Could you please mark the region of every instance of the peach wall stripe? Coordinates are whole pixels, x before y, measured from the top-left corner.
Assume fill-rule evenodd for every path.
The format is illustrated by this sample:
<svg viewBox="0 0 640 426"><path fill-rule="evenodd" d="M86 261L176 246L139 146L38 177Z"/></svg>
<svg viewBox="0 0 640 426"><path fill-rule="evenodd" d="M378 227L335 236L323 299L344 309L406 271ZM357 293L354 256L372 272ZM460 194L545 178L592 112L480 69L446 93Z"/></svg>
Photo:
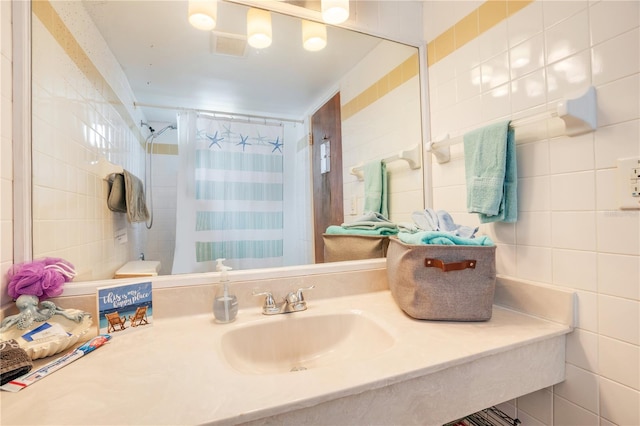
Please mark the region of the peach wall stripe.
<svg viewBox="0 0 640 426"><path fill-rule="evenodd" d="M417 53L407 59L388 73L352 99L343 105L341 105L341 120L346 120L373 103L412 78L419 74L419 58Z"/></svg>
<svg viewBox="0 0 640 426"><path fill-rule="evenodd" d="M436 63L504 20L536 0L489 0L482 4L475 10L466 16L427 44L427 66L431 66Z"/></svg>

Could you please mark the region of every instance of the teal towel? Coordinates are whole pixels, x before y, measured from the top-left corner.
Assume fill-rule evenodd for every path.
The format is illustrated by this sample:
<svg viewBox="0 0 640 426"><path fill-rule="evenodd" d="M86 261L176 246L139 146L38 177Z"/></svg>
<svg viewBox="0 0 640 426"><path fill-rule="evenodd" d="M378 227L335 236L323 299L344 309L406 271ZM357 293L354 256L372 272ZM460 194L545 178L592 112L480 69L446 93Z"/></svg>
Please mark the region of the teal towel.
<svg viewBox="0 0 640 426"><path fill-rule="evenodd" d="M480 236L472 238L459 237L447 232L435 231L425 231L414 233L402 232L398 233L398 238L403 242L407 244L420 245L428 244L437 245L455 245L478 246L493 246L494 244L492 240L487 236Z"/></svg>
<svg viewBox="0 0 640 426"><path fill-rule="evenodd" d="M341 226L334 225L327 227L326 232L327 234L350 235L374 235L378 236L391 235L395 235L399 232L397 228L381 227L372 229L345 228Z"/></svg>
<svg viewBox="0 0 640 426"><path fill-rule="evenodd" d="M388 208L388 189L386 165L380 161L373 161L364 165L363 169L364 179L364 193L365 197L364 206L364 211L369 212L380 213L385 217L389 217Z"/></svg>
<svg viewBox="0 0 640 426"><path fill-rule="evenodd" d="M502 221L507 222L517 222L517 168L514 131L509 126L509 121L504 121L464 134L465 167L467 190L467 210L472 213L478 213L481 223Z"/></svg>

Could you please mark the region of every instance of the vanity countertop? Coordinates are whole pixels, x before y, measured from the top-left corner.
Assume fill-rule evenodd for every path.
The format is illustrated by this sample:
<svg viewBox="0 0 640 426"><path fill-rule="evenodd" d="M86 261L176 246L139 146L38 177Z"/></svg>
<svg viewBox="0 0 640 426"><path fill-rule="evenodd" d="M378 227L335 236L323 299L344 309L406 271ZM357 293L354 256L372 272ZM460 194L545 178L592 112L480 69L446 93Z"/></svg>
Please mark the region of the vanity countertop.
<svg viewBox="0 0 640 426"><path fill-rule="evenodd" d="M263 316L258 308L240 310L236 321L225 325L215 323L212 314L154 320L153 324L130 334L115 335L105 346L17 393L1 392L1 425L142 424L230 424L253 421L269 416L274 416L436 374L442 374L484 359L520 351L512 363L530 362L526 358L532 345L550 341L560 342L557 365L548 367L561 370L553 373L557 383L564 378L564 335L571 331L571 327L500 307L494 306L492 319L486 322L442 322L414 320L405 315L396 305L389 291L318 300L308 297L308 311L271 317ZM389 349L358 362L341 361L331 365L288 373L258 375L241 373L233 369L221 356L220 342L223 334L235 328L244 327L253 322L276 320L284 321L293 316L316 315L337 312L352 312L367 316L380 324L397 339ZM509 369L501 359L499 368ZM478 375L494 374L483 369ZM537 369L533 359L528 368ZM296 343L282 340L282 346ZM471 376L467 378L472 383L477 380ZM529 380L520 376L514 380ZM512 397L506 392L505 400Z"/></svg>

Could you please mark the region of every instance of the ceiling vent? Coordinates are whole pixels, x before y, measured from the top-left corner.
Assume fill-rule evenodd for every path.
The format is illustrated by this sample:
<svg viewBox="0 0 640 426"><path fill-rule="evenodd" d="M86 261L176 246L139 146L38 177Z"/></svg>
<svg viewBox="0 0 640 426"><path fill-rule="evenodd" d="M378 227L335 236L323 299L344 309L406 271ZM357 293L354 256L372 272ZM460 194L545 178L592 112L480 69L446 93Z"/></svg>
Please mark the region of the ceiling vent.
<svg viewBox="0 0 640 426"><path fill-rule="evenodd" d="M246 35L213 31L211 32L210 49L212 54L216 54L239 57L245 57L248 51L247 46L247 40Z"/></svg>

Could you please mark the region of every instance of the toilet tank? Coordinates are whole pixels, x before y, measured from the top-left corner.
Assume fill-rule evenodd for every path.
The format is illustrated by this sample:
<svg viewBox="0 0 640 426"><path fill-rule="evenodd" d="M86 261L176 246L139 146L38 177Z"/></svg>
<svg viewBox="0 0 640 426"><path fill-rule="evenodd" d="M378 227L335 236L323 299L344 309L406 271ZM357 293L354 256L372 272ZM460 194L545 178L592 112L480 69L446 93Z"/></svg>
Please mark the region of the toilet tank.
<svg viewBox="0 0 640 426"><path fill-rule="evenodd" d="M114 278L121 278L144 277L157 276L161 267L161 263L158 261L149 261L137 260L128 262L115 272Z"/></svg>

